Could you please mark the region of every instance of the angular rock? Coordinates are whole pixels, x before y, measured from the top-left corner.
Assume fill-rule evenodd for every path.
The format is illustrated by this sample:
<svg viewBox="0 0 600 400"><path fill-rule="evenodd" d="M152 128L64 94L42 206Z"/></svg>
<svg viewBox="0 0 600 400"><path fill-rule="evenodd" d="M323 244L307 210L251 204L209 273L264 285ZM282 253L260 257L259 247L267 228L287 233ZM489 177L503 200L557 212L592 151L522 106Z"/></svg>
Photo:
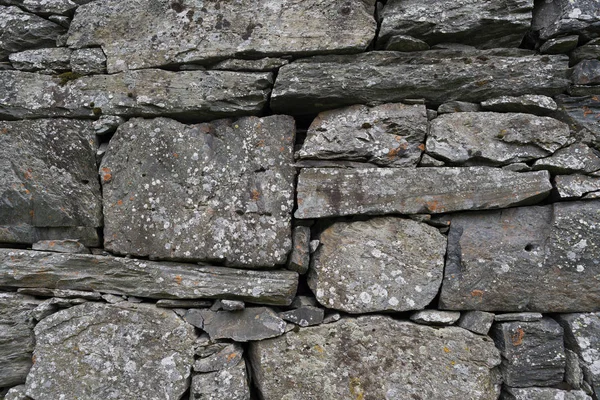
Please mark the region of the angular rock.
<svg viewBox="0 0 600 400"><path fill-rule="evenodd" d="M399 102L406 99L423 98L434 105L453 100L476 102L500 96L517 96L527 94L537 94L551 96L565 92L569 84L566 74L568 65L566 56L537 56L526 50L497 50L475 51L436 50L409 53L393 52L370 52L358 55L339 56L335 55L309 58L297 61L282 67L279 72L271 100L271 107L275 112L297 115L314 113L343 106L373 102Z"/></svg>
<svg viewBox="0 0 600 400"><path fill-rule="evenodd" d="M397 321L385 316L364 316L356 318L347 318L331 324L306 328L290 332L278 338L251 343L249 351L255 385L263 399L268 400L311 398L316 400L335 399L390 399L413 398L442 399L497 399L500 391L498 373L496 367L500 362L498 351L490 340L457 327L435 328L404 321Z"/></svg>
<svg viewBox="0 0 600 400"><path fill-rule="evenodd" d="M242 310L245 308L245 304L243 301L235 300L231 300L217 299L211 307L211 311L221 311L219 310L228 311L233 311Z"/></svg>
<svg viewBox="0 0 600 400"><path fill-rule="evenodd" d="M222 71L193 71L173 72L162 70L149 69L108 75L81 76L74 73L64 73L57 77L17 71L0 71L0 85L8 89L0 93L0 118L14 119L51 117L92 118L102 115L135 116L175 116L182 119L199 120L210 120L215 118L259 113L266 103L271 84L272 77L270 73L253 73Z"/></svg>
<svg viewBox="0 0 600 400"><path fill-rule="evenodd" d="M384 7L382 14L383 19L380 32L380 40L385 40L394 35L410 35L425 41L431 46L442 42L461 43L475 46L481 48L518 47L531 24L533 0L506 0L498 2L483 2L474 0L459 2L448 0L389 0Z"/></svg>
<svg viewBox="0 0 600 400"><path fill-rule="evenodd" d="M495 322L517 321L526 322L532 322L540 320L544 317L541 313L529 312L523 312L521 313L511 313L495 314Z"/></svg>
<svg viewBox="0 0 600 400"><path fill-rule="evenodd" d="M570 133L568 125L555 119L547 117L540 117L521 113L464 112L441 115L431 123L426 145L428 153L435 157L457 165L503 165L511 163L529 161L551 155L557 150L570 143Z"/></svg>
<svg viewBox="0 0 600 400"><path fill-rule="evenodd" d="M251 117L234 120L220 120L198 125L186 125L166 118L130 120L118 129L103 160L100 170L103 187L105 248L117 253L168 259L213 261L218 260L228 265L252 268L266 268L285 263L291 247L291 212L294 205L293 196L295 171L292 166L295 131L293 118L286 116L271 116L263 118ZM152 146L153 152L147 152L147 146Z"/></svg>
<svg viewBox="0 0 600 400"><path fill-rule="evenodd" d="M166 299L162 299L157 301L156 306L164 308L179 308L183 309L192 308L210 308L213 302L209 300L178 300Z"/></svg>
<svg viewBox="0 0 600 400"><path fill-rule="evenodd" d="M106 57L101 48L87 48L83 49L78 49L73 51L71 56L70 63L71 69L73 73L82 75L101 74L106 73Z"/></svg>
<svg viewBox="0 0 600 400"><path fill-rule="evenodd" d="M600 177L594 177L578 174L574 174L572 175L559 175L555 177L555 183L558 194L561 199L567 199L580 198L587 195L596 194L600 191Z"/></svg>
<svg viewBox="0 0 600 400"><path fill-rule="evenodd" d="M282 335L285 331L286 323L274 313L271 309L264 307L253 307L238 311L231 312L227 311L220 311L216 312L208 310L201 310L193 309L188 311L185 315L185 320L189 323L207 332L212 340L221 339L231 339L237 342L243 342L266 339Z"/></svg>
<svg viewBox="0 0 600 400"><path fill-rule="evenodd" d="M539 49L540 53L545 54L556 54L567 53L576 48L579 40L579 35L571 35L563 37L551 39L545 42Z"/></svg>
<svg viewBox="0 0 600 400"><path fill-rule="evenodd" d="M418 165L418 167L442 167L446 165L443 161L439 160L436 159L427 154L423 154L420 161Z"/></svg>
<svg viewBox="0 0 600 400"><path fill-rule="evenodd" d="M440 114L459 112L476 112L481 110L481 106L479 104L460 101L451 101L441 104L438 108L436 113Z"/></svg>
<svg viewBox="0 0 600 400"><path fill-rule="evenodd" d="M371 107L360 105L320 113L310 126L301 149L295 154L298 159L310 159L363 161L382 166L401 167L407 167L416 166L420 158L427 130L427 120L426 109L424 105L406 105L399 103L394 103Z"/></svg>
<svg viewBox="0 0 600 400"><path fill-rule="evenodd" d="M271 58L267 57L256 60L234 59L230 59L222 61L212 66L211 69L218 70L243 71L251 71L266 72L275 70L284 65L289 64L288 60L281 58Z"/></svg>
<svg viewBox="0 0 600 400"><path fill-rule="evenodd" d="M206 373L207 372L212 372L235 367L237 365L243 360L243 349L240 344L234 343L228 344L221 343L210 346L213 347L217 347L216 351L213 353L195 361L194 366L194 371Z"/></svg>
<svg viewBox="0 0 600 400"><path fill-rule="evenodd" d="M303 296L298 296L296 297L295 297L290 306L290 307L295 309L305 307L316 307L318 306L318 302L315 297Z"/></svg>
<svg viewBox="0 0 600 400"><path fill-rule="evenodd" d="M32 243L46 239L79 239L85 245L98 246L98 239L96 230L102 223L100 188L97 177L95 157L96 145L90 122L62 119L41 119L29 121L0 121L0 242L11 243Z"/></svg>
<svg viewBox="0 0 600 400"><path fill-rule="evenodd" d="M573 66L577 64L581 61L590 59L591 60L598 59L600 56L600 45L596 44L592 44L588 43L588 44L581 46L577 48L571 52L570 57L570 66Z"/></svg>
<svg viewBox="0 0 600 400"><path fill-rule="evenodd" d="M543 386L551 386L562 382L565 369L565 360L563 340L563 330L557 322L549 318L545 318L540 321L534 322L506 322L494 324L491 334L502 355L502 363L501 367L504 383L509 386L514 387Z"/></svg>
<svg viewBox="0 0 600 400"><path fill-rule="evenodd" d="M600 84L600 60L584 60L579 63L573 68L572 79L573 84L578 85L596 85Z"/></svg>
<svg viewBox="0 0 600 400"><path fill-rule="evenodd" d="M539 95L525 95L516 97L506 96L487 100L481 103L482 108L489 111L503 112L528 113L538 115L546 115L557 110L557 104L551 97Z"/></svg>
<svg viewBox="0 0 600 400"><path fill-rule="evenodd" d="M25 393L25 385L19 385L9 389L4 398L4 400L31 400L31 398L27 397Z"/></svg>
<svg viewBox="0 0 600 400"><path fill-rule="evenodd" d="M33 72L39 71L42 73L47 73L52 74L66 71L70 69L70 64L71 50L64 48L46 48L42 49L27 50L22 52L9 54L9 59L13 67L18 70Z"/></svg>
<svg viewBox="0 0 600 400"><path fill-rule="evenodd" d="M443 325L451 325L455 323L460 317L461 313L452 311L432 310L423 310L412 313L410 317L410 320L417 323L427 325L432 325L436 326Z"/></svg>
<svg viewBox="0 0 600 400"><path fill-rule="evenodd" d="M32 250L48 251L61 253L82 254L90 254L90 250L76 240L66 239L68 240L46 241L40 241L32 244Z"/></svg>
<svg viewBox="0 0 600 400"><path fill-rule="evenodd" d="M554 173L560 174L577 173L591 173L600 170L600 151L589 147L582 143L576 143L563 149L558 150L555 154L550 157L535 161L533 168L535 170L548 170Z"/></svg>
<svg viewBox="0 0 600 400"><path fill-rule="evenodd" d="M577 389L582 388L583 384L583 371L580 364L579 356L574 352L566 348L565 351L566 360L565 375L565 380L572 388Z"/></svg>
<svg viewBox="0 0 600 400"><path fill-rule="evenodd" d="M70 290L39 288L21 288L17 290L18 293L41 297L48 297L71 298L80 298L88 300L97 301L102 299L102 295L100 293L87 291L74 290Z"/></svg>
<svg viewBox="0 0 600 400"><path fill-rule="evenodd" d="M71 49L101 45L107 56L108 73L182 63L207 63L237 56L269 56L292 55L296 57L322 53L363 52L375 36L376 23L373 17L374 1L349 0L342 3L332 3L327 0L313 0L298 2L289 0L274 2L267 0L230 3L224 2L178 3L125 0L112 0L92 3L79 7L71 25L67 42ZM138 9L146 9L150 12L140 13Z"/></svg>
<svg viewBox="0 0 600 400"><path fill-rule="evenodd" d="M524 163L520 162L522 163L517 163L509 164L505 166L502 167L502 169L515 172L528 172L532 170L532 169L528 164Z"/></svg>
<svg viewBox="0 0 600 400"><path fill-rule="evenodd" d="M597 95L592 95L577 97L572 97L564 95L560 95L555 98L559 106L562 115L562 119L570 125L574 131L581 130L587 132L591 135L591 142L597 146L600 145L600 88Z"/></svg>
<svg viewBox="0 0 600 400"><path fill-rule="evenodd" d="M310 227L302 226L295 226L292 231L292 250L288 257L286 268L290 270L298 272L300 274L304 274L308 271L310 260L310 246L311 232Z"/></svg>
<svg viewBox="0 0 600 400"><path fill-rule="evenodd" d="M286 321L291 322L302 327L304 327L321 324L324 318L324 311L322 308L310 306L303 306L289 311L278 313L279 317Z"/></svg>
<svg viewBox="0 0 600 400"><path fill-rule="evenodd" d="M369 168L353 170L316 168L302 170L298 176L297 193L298 208L294 216L301 219L358 214L380 214L399 213L403 214L440 213L462 210L501 208L527 203L534 203L544 198L551 189L548 172L542 171L527 173L517 173L494 168L481 167L459 168L434 168L411 169L375 169Z"/></svg>
<svg viewBox="0 0 600 400"><path fill-rule="evenodd" d="M114 398L177 399L186 391L193 361L194 328L184 322L172 311L145 304L134 305L125 302L113 305L88 303L55 313L42 321L35 328L35 362L27 378L26 394L34 399L45 398L84 398L89 400Z"/></svg>
<svg viewBox="0 0 600 400"><path fill-rule="evenodd" d="M7 5L18 6L32 13L45 16L51 14L66 14L70 11L78 7L78 5L89 2L91 0L12 0L0 0L0 5ZM52 17L58 17L61 15L50 15L48 19L52 19Z"/></svg>
<svg viewBox="0 0 600 400"><path fill-rule="evenodd" d="M533 15L532 30L539 31L540 38L544 40L557 36L565 34L580 34L586 39L598 37L600 33L600 7L596 1L592 0L551 0L537 3Z"/></svg>
<svg viewBox="0 0 600 400"><path fill-rule="evenodd" d="M436 228L410 220L393 217L382 217L364 221L335 223L321 233L319 237L321 245L314 255L308 275L308 283L319 302L326 307L351 313L360 313L380 311L402 311L422 309L432 301L438 292L443 273L443 269L446 240Z"/></svg>
<svg viewBox="0 0 600 400"><path fill-rule="evenodd" d="M149 261L89 255L83 255L4 249L0 249L0 287L25 288L51 288L96 291L107 293L158 299L185 299L214 298L237 299L262 304L289 305L295 295L298 283L298 275L291 271L259 271L239 270L221 267L202 267L191 264Z"/></svg>
<svg viewBox="0 0 600 400"><path fill-rule="evenodd" d="M235 367L210 373L193 375L190 390L190 400L195 400L199 399L206 400L251 400L246 366L243 360Z"/></svg>
<svg viewBox="0 0 600 400"><path fill-rule="evenodd" d="M551 388L517 388L506 387L501 400L547 400L551 399L570 400L593 400L584 392L579 390L569 391Z"/></svg>
<svg viewBox="0 0 600 400"><path fill-rule="evenodd" d="M122 117L106 115L107 116L101 116L93 122L93 127L95 134L101 136L109 134L114 133L120 124L121 125L127 121Z"/></svg>
<svg viewBox="0 0 600 400"><path fill-rule="evenodd" d="M429 50L430 46L425 42L419 39L406 35L396 35L391 37L383 46L383 50L394 51L409 52L416 51L420 51Z"/></svg>
<svg viewBox="0 0 600 400"><path fill-rule="evenodd" d="M487 335L494 321L494 314L480 311L468 311L464 312L461 312L461 316L457 323L459 327L463 328L475 333L482 335Z"/></svg>
<svg viewBox="0 0 600 400"><path fill-rule="evenodd" d="M33 310L42 302L30 296L12 293L0 293L0 387L8 387L23 383L32 365L32 354L35 342L33 332L34 325Z"/></svg>
<svg viewBox="0 0 600 400"><path fill-rule="evenodd" d="M448 238L448 249L444 280L440 297L440 308L454 310L473 310L519 312L525 311L552 312L597 311L600 298L600 278L597 260L600 247L600 207L597 201L580 202L558 203L541 207L524 207L484 213L460 214L453 217Z"/></svg>

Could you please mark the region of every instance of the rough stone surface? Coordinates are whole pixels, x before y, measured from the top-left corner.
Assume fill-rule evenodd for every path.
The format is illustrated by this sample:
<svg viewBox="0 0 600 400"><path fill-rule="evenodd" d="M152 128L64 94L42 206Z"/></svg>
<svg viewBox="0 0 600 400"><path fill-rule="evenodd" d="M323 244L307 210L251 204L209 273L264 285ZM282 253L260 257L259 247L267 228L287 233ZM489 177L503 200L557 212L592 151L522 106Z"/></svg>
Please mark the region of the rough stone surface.
<svg viewBox="0 0 600 400"><path fill-rule="evenodd" d="M264 400L288 400L306 398L317 400L334 399L393 399L406 398L494 400L498 397L500 390L496 367L500 362L498 352L490 340L456 327L436 328L398 321L382 316L365 316L356 318L346 318L334 323L292 331L278 338L252 343L249 350L255 384Z"/></svg>
<svg viewBox="0 0 600 400"><path fill-rule="evenodd" d="M93 121L93 127L95 134L101 136L109 134L114 133L118 127L120 125L126 122L126 121L123 117L106 115L107 116L100 116L97 120Z"/></svg>
<svg viewBox="0 0 600 400"><path fill-rule="evenodd" d="M427 120L426 109L424 105L406 105L399 103L391 103L370 108L366 106L360 105L320 113L310 126L308 130L306 139L300 151L295 154L298 159L309 159L363 161L382 166L403 167L416 166L420 158L427 130Z"/></svg>
<svg viewBox="0 0 600 400"><path fill-rule="evenodd" d="M588 140L593 144L600 145L600 97L596 95L592 95L576 97L572 97L564 95L560 95L555 97L564 119L575 131L580 131L587 132L591 136ZM600 96L600 89L598 91Z"/></svg>
<svg viewBox="0 0 600 400"><path fill-rule="evenodd" d="M211 308L212 311L218 311L222 310L227 311L233 311L242 310L245 308L245 304L243 301L235 300L229 300L219 299L214 302Z"/></svg>
<svg viewBox="0 0 600 400"><path fill-rule="evenodd" d="M76 240L66 239L68 240L46 241L40 241L32 244L32 250L49 251L62 253L85 254L90 254L90 250L88 249L82 244Z"/></svg>
<svg viewBox="0 0 600 400"><path fill-rule="evenodd" d="M559 175L555 177L555 183L558 194L561 199L565 199L580 198L587 195L597 194L600 190L600 177L594 177L578 174L574 174L572 175Z"/></svg>
<svg viewBox="0 0 600 400"><path fill-rule="evenodd" d="M66 254L23 250L0 249L0 287L24 288L33 287L96 291L113 294L162 299L181 299L220 298L246 300L262 304L289 305L292 301L298 285L298 275L291 271L256 271L242 270L220 267L202 267L190 264L159 262L89 255Z"/></svg>
<svg viewBox="0 0 600 400"><path fill-rule="evenodd" d="M227 2L173 3L148 0L132 1L110 0L101 2L93 2L79 8L71 24L67 43L71 47L77 48L101 45L107 56L108 73L112 73L129 69L138 69L171 64L195 62L209 62L241 55L259 55L272 56L287 55L302 56L332 52L359 52L365 50L375 35L376 23L373 17L374 1L351 0L340 3L323 0L296 1L288 0L275 2L270 0ZM150 10L140 14L139 9Z"/></svg>
<svg viewBox="0 0 600 400"><path fill-rule="evenodd" d="M582 143L576 143L558 151L550 157L536 161L533 166L533 169L545 169L555 173L563 174L568 173L591 173L600 170L600 151L589 147Z"/></svg>
<svg viewBox="0 0 600 400"><path fill-rule="evenodd" d="M75 1L67 0L0 0L0 5L9 5L22 7L25 10L35 14L39 14L45 16L49 14L66 14L80 5L88 2L91 0L73 0ZM49 15L48 19L53 19L53 17L63 17L60 15Z"/></svg>
<svg viewBox="0 0 600 400"><path fill-rule="evenodd" d="M295 226L292 231L292 250L288 258L286 266L287 269L298 272L300 274L304 274L308 271L310 260L310 244L311 234L310 227L302 226Z"/></svg>
<svg viewBox="0 0 600 400"><path fill-rule="evenodd" d="M481 167L459 168L434 168L416 169L375 169L369 168L352 170L316 168L302 170L298 176L297 193L298 210L294 213L296 218L318 218L332 216L359 214L381 214L398 213L407 214L430 213L441 213L468 209L470 210L500 208L535 202L545 197L551 189L548 172L542 171L527 173L519 173L493 168Z"/></svg>
<svg viewBox="0 0 600 400"><path fill-rule="evenodd" d="M540 320L544 317L541 313L531 312L524 312L520 313L511 313L495 314L495 322L517 321L526 322L531 322Z"/></svg>
<svg viewBox="0 0 600 400"><path fill-rule="evenodd" d="M207 346L204 351L208 353L212 353L205 356L202 353L203 358L197 360L194 364L194 371L204 373L217 371L234 367L243 360L243 349L239 343L219 343Z"/></svg>
<svg viewBox="0 0 600 400"><path fill-rule="evenodd" d="M417 323L427 325L451 325L455 323L460 317L461 313L452 311L432 310L423 310L412 313L409 319Z"/></svg>
<svg viewBox="0 0 600 400"><path fill-rule="evenodd" d="M319 302L326 307L352 313L361 313L379 311L402 311L422 309L432 301L437 293L442 279L446 239L436 228L410 220L393 217L382 217L366 221L350 222L338 222L321 232L319 238L321 245L313 256L308 276L308 283Z"/></svg>
<svg viewBox="0 0 600 400"><path fill-rule="evenodd" d="M9 389L4 398L4 400L31 400L30 398L26 396L25 391L25 385L19 385Z"/></svg>
<svg viewBox="0 0 600 400"><path fill-rule="evenodd" d="M16 291L19 293L26 294L34 296L43 297L73 298L80 298L90 300L97 301L102 299L102 294L95 292L86 291L63 289L33 288L21 288Z"/></svg>
<svg viewBox="0 0 600 400"><path fill-rule="evenodd" d="M596 85L600 84L600 60L584 60L579 63L573 68L572 78L572 82L576 85Z"/></svg>
<svg viewBox="0 0 600 400"><path fill-rule="evenodd" d="M388 41L383 45L383 49L390 51L400 51L405 52L418 51L429 50L430 46L425 42L419 39L406 35L397 35L390 37ZM381 45L377 46L381 48Z"/></svg>
<svg viewBox="0 0 600 400"><path fill-rule="evenodd" d="M261 268L284 264L291 247L291 212L293 207L294 175L292 152L295 134L294 120L287 116L272 116L263 118L249 117L236 120L222 120L191 126L163 118L151 120L135 119L119 127L111 142L100 169L103 186L105 247L117 253L162 258L211 261L218 260L228 265Z"/></svg>
<svg viewBox="0 0 600 400"><path fill-rule="evenodd" d="M461 313L461 316L457 323L459 327L463 328L475 333L483 335L487 335L494 321L494 315L495 314L481 311L467 311Z"/></svg>
<svg viewBox="0 0 600 400"><path fill-rule="evenodd" d="M128 303L109 305L94 303L88 303L53 314L35 326L35 362L27 378L26 394L34 399L51 398L82 398L94 400L137 398L154 399L178 399L186 391L193 361L194 329L171 311L144 304L132 305Z"/></svg>
<svg viewBox="0 0 600 400"><path fill-rule="evenodd" d="M593 400L584 392L579 390L569 391L551 388L515 388L506 387L501 400L548 400L552 399L561 400Z"/></svg>
<svg viewBox="0 0 600 400"><path fill-rule="evenodd" d="M266 72L275 70L284 65L289 64L288 60L281 58L275 58L267 57L256 60L234 59L230 59L222 61L212 66L211 69L220 70L243 71L253 71Z"/></svg>
<svg viewBox="0 0 600 400"><path fill-rule="evenodd" d="M515 97L509 96L505 96L487 100L481 103L482 108L489 111L500 112L519 112L540 115L545 115L557 110L557 104L551 97L539 95L524 95Z"/></svg>
<svg viewBox="0 0 600 400"><path fill-rule="evenodd" d="M580 364L579 356L573 351L566 348L565 351L566 360L565 375L565 380L572 388L577 389L581 389L583 385L583 371Z"/></svg>
<svg viewBox="0 0 600 400"><path fill-rule="evenodd" d="M80 239L85 245L98 246L96 228L101 226L102 217L100 188L97 177L95 157L96 146L90 122L61 119L42 119L30 121L0 121L0 242L11 243L33 243L39 240L50 239Z"/></svg>
<svg viewBox="0 0 600 400"><path fill-rule="evenodd" d="M518 47L531 24L533 0L507 0L490 2L471 0L457 2L452 0L389 0L384 7L382 14L383 20L380 33L380 40L385 40L394 35L410 35L423 40L432 45L443 42L461 43L484 48L509 47Z"/></svg>
<svg viewBox="0 0 600 400"><path fill-rule="evenodd" d="M555 119L547 117L539 117L522 113L463 112L442 115L431 122L430 129L426 145L428 153L437 158L456 165L504 165L512 163L529 161L551 155L557 150L569 143L570 133L568 125Z"/></svg>
<svg viewBox="0 0 600 400"><path fill-rule="evenodd" d="M459 112L475 112L480 111L481 107L479 104L460 101L451 101L441 104L438 108L436 113L440 114Z"/></svg>
<svg viewBox="0 0 600 400"><path fill-rule="evenodd" d="M324 318L324 311L322 308L310 306L303 306L290 311L282 312L278 314L283 320L291 322L295 324L303 327L321 324Z"/></svg>
<svg viewBox="0 0 600 400"><path fill-rule="evenodd" d="M588 59L598 59L600 56L600 45L596 44L592 45L593 44L587 44L577 48L571 52L570 57L570 65L572 66L578 64L580 61Z"/></svg>
<svg viewBox="0 0 600 400"><path fill-rule="evenodd" d="M54 73L66 71L70 69L71 50L64 48L44 48L42 49L26 50L26 51L10 54L9 59L13 67L18 70L33 72L38 71L42 73Z"/></svg>
<svg viewBox="0 0 600 400"><path fill-rule="evenodd" d="M193 375L190 390L190 400L251 400L246 366L243 360L235 367L210 373Z"/></svg>
<svg viewBox="0 0 600 400"><path fill-rule="evenodd" d="M551 0L537 3L534 11L532 25L532 30L539 31L539 35L541 39L546 39L564 34L571 34L575 33L580 34L585 38L594 38L599 36L600 32L600 7L595 0Z"/></svg>
<svg viewBox="0 0 600 400"><path fill-rule="evenodd" d="M176 116L182 119L205 120L231 116L255 114L261 111L266 103L271 84L272 77L270 73L255 73L220 71L190 71L174 72L152 69L108 75L95 75L81 77L77 74L69 73L58 76L52 76L16 71L0 71L0 86L7 89L0 93L0 118L29 118L52 117L93 118L101 115L138 116Z"/></svg>
<svg viewBox="0 0 600 400"><path fill-rule="evenodd" d="M440 308L458 310L564 312L597 310L600 303L599 267L597 257L599 246L600 207L598 201L558 203L541 207L524 207L484 213L461 214L453 217L448 238L448 253L440 300ZM585 296L574 296L573 293L585 293Z"/></svg>
<svg viewBox="0 0 600 400"><path fill-rule="evenodd" d="M184 309L191 308L210 308L213 302L209 300L180 300L166 299L162 299L157 301L156 306L164 308L180 308Z"/></svg>
<svg viewBox="0 0 600 400"><path fill-rule="evenodd" d="M563 330L557 322L549 318L545 318L540 321L534 322L506 322L494 324L491 334L502 355L502 363L501 367L504 383L509 386L514 387L543 386L551 386L562 382L565 368L565 360L563 340Z"/></svg>
<svg viewBox="0 0 600 400"><path fill-rule="evenodd" d="M567 53L576 48L579 40L579 35L570 35L568 36L551 39L547 41L540 47L539 51L543 54L556 54Z"/></svg>
<svg viewBox="0 0 600 400"><path fill-rule="evenodd" d="M70 63L71 69L73 73L84 75L97 74L101 74L106 72L106 57L101 48L88 48L84 49L77 49L72 52Z"/></svg>

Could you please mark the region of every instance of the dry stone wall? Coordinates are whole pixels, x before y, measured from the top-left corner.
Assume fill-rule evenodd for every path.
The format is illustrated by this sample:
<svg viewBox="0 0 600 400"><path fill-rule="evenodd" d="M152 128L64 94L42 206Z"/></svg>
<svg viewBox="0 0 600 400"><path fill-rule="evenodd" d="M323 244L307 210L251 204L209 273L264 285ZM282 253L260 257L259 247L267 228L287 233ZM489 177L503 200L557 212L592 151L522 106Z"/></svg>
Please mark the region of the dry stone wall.
<svg viewBox="0 0 600 400"><path fill-rule="evenodd" d="M0 0L0 397L9 400L196 400L348 400L410 399L599 400L600 391L600 4L594 0L304 0Z"/></svg>

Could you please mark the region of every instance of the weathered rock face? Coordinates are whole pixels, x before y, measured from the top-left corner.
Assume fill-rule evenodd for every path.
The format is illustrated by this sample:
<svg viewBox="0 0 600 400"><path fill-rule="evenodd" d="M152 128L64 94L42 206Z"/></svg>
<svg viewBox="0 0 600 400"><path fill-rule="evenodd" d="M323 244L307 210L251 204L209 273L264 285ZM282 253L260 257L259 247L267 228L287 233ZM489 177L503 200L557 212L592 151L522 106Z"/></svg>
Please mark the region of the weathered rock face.
<svg viewBox="0 0 600 400"><path fill-rule="evenodd" d="M573 400L593 400L581 390L569 391L551 388L514 388L506 387L501 400L546 400L550 399Z"/></svg>
<svg viewBox="0 0 600 400"><path fill-rule="evenodd" d="M383 9L382 14L383 19L379 39L385 42L389 38L396 35L409 35L422 40L431 45L443 42L460 43L471 45L481 48L512 47L518 47L531 24L533 4L533 0L510 0L490 2L471 0L458 2L450 0L392 0L387 2Z"/></svg>
<svg viewBox="0 0 600 400"><path fill-rule="evenodd" d="M0 121L0 242L17 243L31 243L44 239L59 239L63 238L80 239L85 244L95 246L99 244L96 229L101 226L102 217L100 189L97 177L95 157L96 145L92 128L90 122L61 119L42 119L30 121Z"/></svg>
<svg viewBox="0 0 600 400"><path fill-rule="evenodd" d="M600 208L597 201L558 203L549 206L517 208L485 213L464 214L453 217L448 239L448 254L440 300L440 307L446 309L468 309L492 311L529 311L550 312L593 311L599 308L600 292L597 257L600 243L597 228L600 223ZM573 293L585 293L585 296L574 296Z"/></svg>
<svg viewBox="0 0 600 400"><path fill-rule="evenodd" d="M26 394L34 399L53 398L117 399L136 398L159 399L178 399L186 391L193 361L193 346L195 335L193 327L185 323L172 311L142 304L132 305L125 302L114 305L88 303L61 311L41 321L35 328L36 345L34 355L36 361L27 378Z"/></svg>
<svg viewBox="0 0 600 400"><path fill-rule="evenodd" d="M285 116L273 116L258 119L254 117L231 120L221 120L205 124L186 126L176 121L162 118L152 120L134 119L119 128L111 142L100 169L103 185L105 225L105 247L118 253L162 258L198 260L220 260L228 265L263 268L285 263L287 255L291 248L291 213L293 205L294 174L292 153L295 131L293 118Z"/></svg>
<svg viewBox="0 0 600 400"><path fill-rule="evenodd" d="M553 156L536 161L533 166L534 169L546 169L556 173L591 173L600 170L600 151L593 149L582 143L577 143L558 151Z"/></svg>
<svg viewBox="0 0 600 400"><path fill-rule="evenodd" d="M437 294L442 279L446 239L436 228L410 220L393 217L354 222L337 222L322 232L319 237L320 245L314 255L308 277L308 283L320 303L326 307L340 310L351 313L361 313L379 311L402 311L422 309L431 302Z"/></svg>
<svg viewBox="0 0 600 400"><path fill-rule="evenodd" d="M405 99L422 98L437 105L450 100L458 100L476 102L499 96L517 96L526 94L555 95L563 92L570 82L566 79L567 61L566 56L534 56L530 51L514 50L461 51L441 50L410 53L388 52L370 52L355 56L323 56L299 60L280 69L271 100L271 106L274 111L296 115L307 114L343 106L371 102L398 102Z"/></svg>
<svg viewBox="0 0 600 400"><path fill-rule="evenodd" d="M252 73L221 71L189 71L173 72L161 70L148 69L109 75L99 75L80 77L76 74L49 76L17 71L0 71L0 86L6 88L0 95L0 118L14 119L19 118L59 117L92 118L104 114L130 117L135 116L175 116L182 119L203 120L232 116L256 114L260 112L266 103L271 84L272 77L271 73Z"/></svg>
<svg viewBox="0 0 600 400"><path fill-rule="evenodd" d="M237 366L222 370L204 374L196 374L193 376L190 390L190 400L195 400L199 399L206 400L250 400L250 393L246 365L243 359Z"/></svg>
<svg viewBox="0 0 600 400"><path fill-rule="evenodd" d="M560 109L564 115L565 121L579 130L584 130L592 135L591 140L596 145L600 144L600 120L598 116L600 115L600 97L595 95L576 97L572 97L564 95L559 95L556 99ZM600 88L598 91L600 96Z"/></svg>
<svg viewBox="0 0 600 400"><path fill-rule="evenodd" d="M28 50L16 53L12 53L9 57L11 64L15 69L32 72L39 71L42 73L54 73L66 71L70 68L70 62L71 52L69 49L61 48L47 48L41 49Z"/></svg>
<svg viewBox="0 0 600 400"><path fill-rule="evenodd" d="M416 166L420 158L427 130L427 117L425 105L406 105L399 103L370 107L358 105L336 110L321 113L312 123L307 133L307 137L301 149L295 155L300 159L364 161L383 166L404 167Z"/></svg>
<svg viewBox="0 0 600 400"><path fill-rule="evenodd" d="M270 0L233 2L182 2L170 3L166 1L146 0L142 2L114 0L88 4L79 8L69 30L68 45L75 48L101 45L107 56L109 73L186 62L206 62L244 55L248 56L265 55L273 56L282 55L303 56L328 52L359 52L365 50L375 35L376 24L373 17L374 1L351 0L340 3L333 3L327 0L293 1L274 1ZM140 8L149 12L139 13Z"/></svg>
<svg viewBox="0 0 600 400"><path fill-rule="evenodd" d="M352 170L317 168L303 169L299 174L297 188L298 209L295 213L295 218L318 218L332 216L359 214L382 214L399 213L406 214L451 212L459 210L508 207L528 202L534 202L545 197L551 189L548 173L540 171L533 173L517 173L500 169L481 167L465 168L380 169L369 168Z"/></svg>
<svg viewBox="0 0 600 400"><path fill-rule="evenodd" d="M539 95L524 95L522 96L503 96L498 98L490 99L482 102L481 105L483 109L496 112L520 112L541 115L545 115L557 110L557 104L551 97Z"/></svg>
<svg viewBox="0 0 600 400"><path fill-rule="evenodd" d="M297 332L290 332L278 338L252 343L250 347L250 359L252 363L254 380L260 393L265 400L289 400L302 398L321 399L363 398L368 399L400 398L495 399L499 396L499 381L496 367L500 362L498 351L489 340L455 327L437 329L408 322L402 322L381 316L365 316L357 318L348 318L332 324L302 329Z"/></svg>
<svg viewBox="0 0 600 400"><path fill-rule="evenodd" d="M19 6L32 13L44 15L53 14L66 14L70 11L76 8L80 4L88 3L91 0L73 0L75 1L67 0L0 0L0 4L7 5Z"/></svg>
<svg viewBox="0 0 600 400"><path fill-rule="evenodd" d="M300 274L305 274L309 268L310 258L310 247L311 232L309 227L303 226L298 226L293 228L292 235L292 250L288 257L286 268L290 270L298 272Z"/></svg>
<svg viewBox="0 0 600 400"><path fill-rule="evenodd" d="M533 16L532 29L538 31L541 39L546 39L568 33L577 33L587 38L591 38L598 37L600 30L600 8L597 2L592 0L551 0L537 3Z"/></svg>
<svg viewBox="0 0 600 400"><path fill-rule="evenodd" d="M494 314L481 311L467 311L461 313L460 319L458 320L457 325L463 328L478 334L485 335L486 336L494 321Z"/></svg>
<svg viewBox="0 0 600 400"><path fill-rule="evenodd" d="M22 250L0 249L0 287L25 288L52 288L82 290L163 299L224 298L246 300L262 304L289 305L292 301L298 285L298 275L291 271L273 271L269 272L242 270L220 267L202 267L190 264L145 261L122 258L75 254L67 254Z"/></svg>
<svg viewBox="0 0 600 400"><path fill-rule="evenodd" d="M426 147L428 152L435 157L454 164L463 165L503 165L518 162L524 162L552 155L555 151L569 143L570 134L568 125L552 118L520 113L463 112L443 115L432 121Z"/></svg>

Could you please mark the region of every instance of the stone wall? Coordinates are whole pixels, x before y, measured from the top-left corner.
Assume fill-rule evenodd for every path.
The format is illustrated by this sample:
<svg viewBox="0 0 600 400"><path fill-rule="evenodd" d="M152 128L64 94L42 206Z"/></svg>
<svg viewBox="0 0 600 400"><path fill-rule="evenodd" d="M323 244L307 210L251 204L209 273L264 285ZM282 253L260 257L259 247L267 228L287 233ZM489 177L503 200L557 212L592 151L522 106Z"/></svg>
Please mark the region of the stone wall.
<svg viewBox="0 0 600 400"><path fill-rule="evenodd" d="M600 383L600 85L600 4L593 0L280 0L0 0L0 397L11 400L204 399L227 400L529 399L599 400Z"/></svg>

